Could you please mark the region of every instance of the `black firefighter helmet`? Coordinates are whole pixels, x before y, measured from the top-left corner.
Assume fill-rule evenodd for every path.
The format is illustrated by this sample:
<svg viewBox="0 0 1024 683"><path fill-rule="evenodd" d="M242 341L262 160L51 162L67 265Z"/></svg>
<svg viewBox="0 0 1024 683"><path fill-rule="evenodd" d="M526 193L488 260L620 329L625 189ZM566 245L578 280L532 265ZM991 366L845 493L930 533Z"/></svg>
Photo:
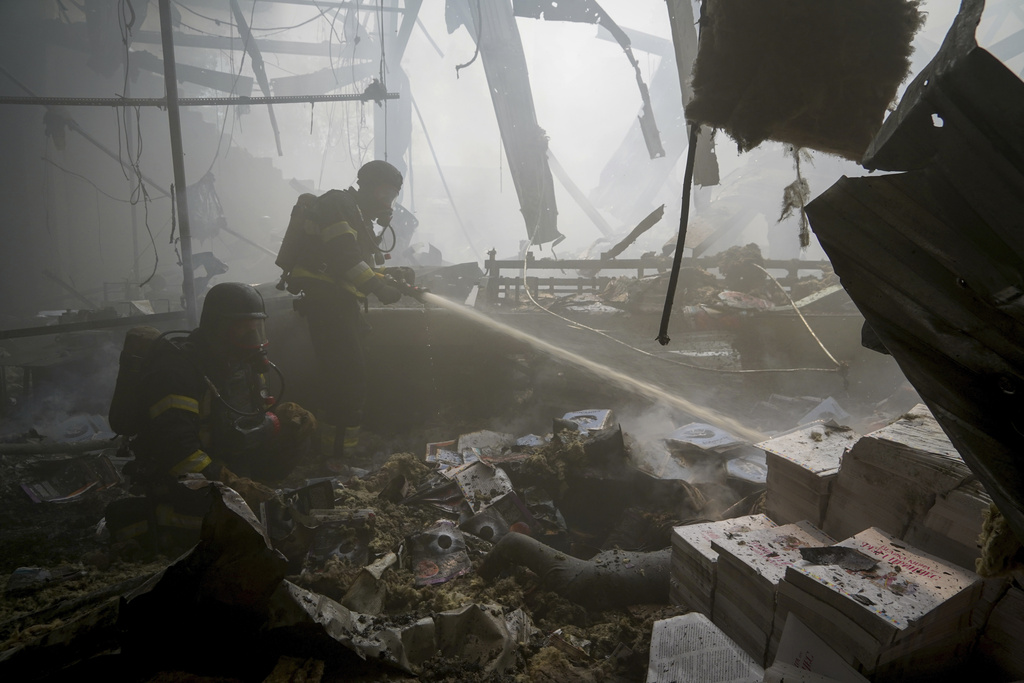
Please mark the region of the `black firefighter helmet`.
<svg viewBox="0 0 1024 683"><path fill-rule="evenodd" d="M373 160L363 165L357 172L357 182L361 188L371 187L383 185L392 187L396 190L401 190L403 182L403 176L397 168L388 162L380 160Z"/></svg>
<svg viewBox="0 0 1024 683"><path fill-rule="evenodd" d="M235 282L218 283L209 290L204 300L199 327L212 338L238 350L264 350L267 344L264 321L267 317L263 297L255 288L247 284Z"/></svg>

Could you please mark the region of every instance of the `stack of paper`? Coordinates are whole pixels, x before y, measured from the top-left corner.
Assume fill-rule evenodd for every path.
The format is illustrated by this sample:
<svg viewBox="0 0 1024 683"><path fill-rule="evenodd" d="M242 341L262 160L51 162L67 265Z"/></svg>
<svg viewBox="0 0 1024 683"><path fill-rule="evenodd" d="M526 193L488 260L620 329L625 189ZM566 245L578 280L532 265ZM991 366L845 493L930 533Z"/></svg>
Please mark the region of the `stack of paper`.
<svg viewBox="0 0 1024 683"><path fill-rule="evenodd" d="M766 452L768 469L767 482L766 513L777 523L786 524L806 519L819 528L823 525L833 482L838 475L843 455L861 436L846 427L817 422L758 444Z"/></svg>
<svg viewBox="0 0 1024 683"><path fill-rule="evenodd" d="M774 523L762 514L705 523L674 527L671 537L672 548L670 574L670 602L699 611L710 617L712 613L716 581L716 570L718 553L711 548L712 541L739 536L751 531L775 527Z"/></svg>
<svg viewBox="0 0 1024 683"><path fill-rule="evenodd" d="M857 440L843 458L842 465L833 485L823 528L825 532L836 538L847 538L869 527L877 527L899 538L904 538L913 520L923 520L938 495L946 494L959 486L971 473L926 407L919 403L915 408L891 424Z"/></svg>
<svg viewBox="0 0 1024 683"><path fill-rule="evenodd" d="M752 531L742 535L714 540L711 544L713 550L718 552L717 580L713 608L713 621L757 661L764 664L773 627L776 599L776 588L783 578L787 567L802 560L799 548L831 545L834 541L807 521L772 528Z"/></svg>
<svg viewBox="0 0 1024 683"><path fill-rule="evenodd" d="M785 623L781 631L781 637L769 671L780 673L778 683L799 683L805 681L840 681L844 683L867 683L867 679L859 673L810 629L794 614L790 613L785 619ZM767 670L765 681L769 680Z"/></svg>
<svg viewBox="0 0 1024 683"><path fill-rule="evenodd" d="M968 654L977 633L970 623L971 608L979 596L982 584L978 576L910 546L875 528L870 528L835 545L855 549L875 563L871 569L845 569L837 564L812 564L803 560L789 566L778 589L778 606L775 618L776 628L781 627L790 613L795 615L845 660L874 681L900 680L909 676L918 677L954 666Z"/></svg>
<svg viewBox="0 0 1024 683"><path fill-rule="evenodd" d="M678 683L684 681L699 681L703 683L760 683L763 679L763 669L747 655L705 616L696 612L654 622L652 632L647 683Z"/></svg>
<svg viewBox="0 0 1024 683"><path fill-rule="evenodd" d="M1021 646L1024 641L1024 590L1013 585L998 602L989 617L988 622L978 644L978 654L1000 670L1000 680L1024 680L1024 650Z"/></svg>
<svg viewBox="0 0 1024 683"><path fill-rule="evenodd" d="M925 551L951 561L962 567L975 569L975 560L981 555L978 540L982 528L984 512L990 507L991 500L980 481L971 479L948 493L938 496L935 502L922 519L915 519L904 537L909 543Z"/></svg>

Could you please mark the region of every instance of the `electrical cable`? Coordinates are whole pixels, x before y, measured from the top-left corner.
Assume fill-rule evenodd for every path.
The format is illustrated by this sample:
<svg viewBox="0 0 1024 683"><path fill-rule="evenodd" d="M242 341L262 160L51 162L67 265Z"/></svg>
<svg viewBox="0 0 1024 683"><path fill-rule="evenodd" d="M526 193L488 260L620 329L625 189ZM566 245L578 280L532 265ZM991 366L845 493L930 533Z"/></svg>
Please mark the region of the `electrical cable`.
<svg viewBox="0 0 1024 683"><path fill-rule="evenodd" d="M524 257L523 272L523 279L524 289L531 302L537 307L553 316L562 320L571 326L587 330L604 337L614 342L639 353L671 364L696 370L728 374L753 374L803 372L836 372L843 373L845 365L834 358L825 348L804 319L805 325L825 352L837 367L833 368L813 368L809 367L797 368L734 369L711 368L687 363L659 355L631 345L607 333L561 315L540 304L534 297L530 289L526 284L527 261ZM803 320L794 302L790 299L791 304ZM781 283L772 278L781 289ZM526 250L534 243L532 239Z"/></svg>
<svg viewBox="0 0 1024 683"><path fill-rule="evenodd" d="M218 138L218 143L206 174L211 173L215 164L219 158L220 151L224 133L229 115L229 111L234 112L235 109L226 104L225 109L224 120ZM239 64L238 69L231 87L231 93L234 94L243 69L247 52L247 46L248 36L243 37L242 56ZM229 39L233 45L234 39L234 33L233 30ZM231 55L233 56L235 50L231 49ZM232 128L232 140L233 136L234 125ZM255 3L254 1L253 12L255 8ZM229 141L229 150L230 148L230 139Z"/></svg>
<svg viewBox="0 0 1024 683"><path fill-rule="evenodd" d="M522 277L523 287L529 300L538 308L567 323L571 326L587 330L641 354L673 364L691 369L729 374L787 373L792 372L837 372L841 374L846 384L845 365L837 361L824 347L804 319L804 323L822 348L837 367L833 368L786 368L742 369L738 370L730 369L709 368L679 361L655 354L631 345L612 336L607 333L588 326L561 315L541 305L535 298L527 283L528 261L529 249L533 246L540 227L541 211L538 211L538 218L529 242L523 252L523 273ZM539 198L539 207L543 207L543 194L544 186L542 182ZM696 125L691 131L691 146L696 134ZM803 317L790 297L790 302L803 321ZM768 274L781 289L783 287L775 278ZM677 245L677 252L682 250Z"/></svg>
<svg viewBox="0 0 1024 683"><path fill-rule="evenodd" d="M105 192L96 185L96 183L89 178L85 176L65 168L54 161L45 157L39 157L45 163L51 164L68 175L76 177L91 185L96 191L114 201L122 203L131 204L130 200L122 199L109 194Z"/></svg>
<svg viewBox="0 0 1024 683"><path fill-rule="evenodd" d="M182 28L188 29L198 34L206 36L218 38L222 38L227 37L222 34L203 30L181 21L179 24Z"/></svg>
<svg viewBox="0 0 1024 683"><path fill-rule="evenodd" d="M156 248L155 239L149 220L148 206L150 198L144 182L141 167L141 159L143 148L143 136L141 130L141 107L135 106L129 112L129 107L115 108L115 114L118 125L118 161L123 175L131 187L129 203L136 207L141 199L143 207L143 222L154 251L153 269L148 277L137 284L140 288L152 280L156 274L159 263L159 254ZM121 96L128 97L130 85L130 44L137 15L130 0L119 0L118 9L118 18L119 30L124 48L124 76ZM129 116L133 113L135 122L134 128L136 149L133 155L131 148L131 137L129 129ZM131 169L133 177L130 177L125 167L125 162L121 155L121 136L124 132L124 148L128 158L127 164ZM137 256L132 271L138 281L142 275L135 271L138 265Z"/></svg>
<svg viewBox="0 0 1024 683"><path fill-rule="evenodd" d="M363 133L368 133L369 129L367 122L365 108L359 107L359 124L356 138L357 154L357 163L353 165L357 168L361 167L368 159L374 157L371 153L371 146L373 143L373 136L368 136L363 144ZM373 35L369 29L370 18L367 16L366 25L360 24L358 16L360 0L356 0L356 23L362 28L364 33L368 36ZM352 85L354 91L355 89L355 68L354 51L352 66L353 78Z"/></svg>
<svg viewBox="0 0 1024 683"><path fill-rule="evenodd" d="M480 0L477 0L476 5L477 10L476 15L476 19L478 23L477 27L477 33L475 43L475 50L473 55L469 61L463 64L457 65L455 67L457 79L459 78L459 72L460 70L469 66L475 62L479 54L482 34L483 18L481 12Z"/></svg>
<svg viewBox="0 0 1024 683"><path fill-rule="evenodd" d="M238 26L229 20L223 19L219 19L202 14L187 6L178 0L174 0L174 4L180 8L198 17L219 25L225 25L234 28ZM250 30L257 31L267 31L284 32L295 29L310 23L319 19L322 13L321 13L297 24L289 26L277 27L260 27L250 26Z"/></svg>
<svg viewBox="0 0 1024 683"><path fill-rule="evenodd" d="M394 250L397 243L397 235L390 223L384 227L380 234L376 238L380 252L387 254ZM392 237L390 246L386 248L381 245L380 243L384 236L389 230Z"/></svg>
<svg viewBox="0 0 1024 683"><path fill-rule="evenodd" d="M667 332L677 286L688 226L689 209L696 152L696 147L700 125L691 122L690 128L682 191L680 220L673 262L663 310L659 333L656 339L663 347L670 342Z"/></svg>
<svg viewBox="0 0 1024 683"><path fill-rule="evenodd" d="M345 41L338 34L335 28L336 21L341 11L340 5L336 10L328 25L330 32L328 36L328 55L331 72L337 86L339 82L337 77L335 61L333 55L333 44L334 38L338 39L339 47L344 45ZM327 128L319 175L316 187L322 187L324 173L328 154L331 147L331 132L333 128L334 114L337 106L333 101L328 109ZM327 20L326 12L314 3L322 17ZM312 131L312 108L311 110L311 133ZM346 111L346 126L348 113Z"/></svg>
<svg viewBox="0 0 1024 683"><path fill-rule="evenodd" d="M755 263L750 263L767 275L779 288L786 297L795 312L823 351L836 366L844 365L834 357L827 349L813 330L806 319L782 284L763 267Z"/></svg>
<svg viewBox="0 0 1024 683"><path fill-rule="evenodd" d="M339 45L345 45L345 41L338 35L334 27L337 17L341 10L341 6L337 7L333 18L329 24L330 30L333 37L338 39ZM329 65L331 63L332 75L334 71L333 44L332 38L328 36L328 49ZM326 11L319 7L315 1L312 3L318 11L320 17L327 21ZM337 78L335 74L335 81L337 84Z"/></svg>
<svg viewBox="0 0 1024 683"><path fill-rule="evenodd" d="M429 134L415 99L410 92L410 102L424 133L424 136L438 172L440 180L448 198L463 235L478 261L484 261L479 251L476 247L459 213L443 173Z"/></svg>

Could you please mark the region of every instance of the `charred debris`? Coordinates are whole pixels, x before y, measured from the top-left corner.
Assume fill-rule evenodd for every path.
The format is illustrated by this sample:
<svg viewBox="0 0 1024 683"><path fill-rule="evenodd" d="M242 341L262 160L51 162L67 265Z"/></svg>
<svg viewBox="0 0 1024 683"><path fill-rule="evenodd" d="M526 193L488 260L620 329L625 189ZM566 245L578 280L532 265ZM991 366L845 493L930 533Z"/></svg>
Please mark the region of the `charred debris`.
<svg viewBox="0 0 1024 683"><path fill-rule="evenodd" d="M140 681L531 680L863 681L1018 680L1024 676L1019 404L1020 366L1020 79L975 42L984 2L966 0L939 53L886 118L908 66L910 37L921 26L920 2L866 2L844 9L764 1L755 13L730 2L668 2L673 46L622 30L596 2L460 2L446 3L446 27L472 35L484 71L528 238L514 259L476 253L478 262L450 265L435 249L413 254L409 237L419 221L401 206L396 248L413 261L423 286L633 379L632 392L446 309L414 304L367 312L380 340L368 361L381 371L367 405L371 446L341 474L327 474L313 452L271 498L251 505L223 483L190 481L212 500L195 547L112 542L102 517L107 503L132 496L127 454L104 420L124 329L140 322L175 330L195 321L195 295L229 267L211 252L192 253L191 241L226 233L265 253L267 249L226 223L212 173L186 186L180 148L174 155L183 285L165 289L166 312L139 298L139 251L119 309L45 269L43 282L78 305L0 330L0 555L7 578L0 606L0 675L13 680L66 680L74 676ZM622 237L579 191L551 153L533 101L516 17L597 24L621 47L636 76L640 116L615 162L688 157L696 186L719 181L711 130L722 130L748 152L767 139L791 144L797 179L783 191L783 215L799 216L801 245L818 236L829 261L767 259L756 244L714 250L752 224L750 212L714 213L688 237L683 219L678 240L632 260L618 257L664 216L652 200L665 177L650 169L601 175L607 210L636 227ZM262 49L305 50L310 46L255 37L237 1L230 11L255 77L177 67L100 30L115 27L96 11L77 23L36 19L44 41L12 40L30 71L42 71L47 44L90 53L90 67L110 77L130 52L131 72L152 73L264 105L278 155L284 152L275 107L290 102L373 102L375 125L402 122L374 140L375 155L402 160L411 140L409 83L400 66L421 2L380 3L379 36L360 35L382 58L268 81ZM291 299L264 285L275 360L290 372L290 399L316 402ZM161 186L99 141L57 101L46 100L5 69L18 94L4 104L42 106L47 139L60 151L74 135L133 174L136 188ZM537 258L530 247L561 242L553 179L578 202L610 247L595 258ZM800 166L806 146L898 175L841 180L813 201ZM678 66L647 85L631 47L632 39L646 40ZM142 79L134 106L178 107L160 81ZM676 314L675 347L660 349L651 344L658 314ZM658 403L665 392L693 396L691 414ZM6 292L19 287L28 259L0 273ZM202 49L234 49L224 36L192 37ZM135 46L160 44L158 32L138 31ZM36 154L27 141L16 140L15 158ZM267 186L283 185L277 171L264 173ZM339 77L360 92L338 95ZM471 251L475 237L454 213Z"/></svg>

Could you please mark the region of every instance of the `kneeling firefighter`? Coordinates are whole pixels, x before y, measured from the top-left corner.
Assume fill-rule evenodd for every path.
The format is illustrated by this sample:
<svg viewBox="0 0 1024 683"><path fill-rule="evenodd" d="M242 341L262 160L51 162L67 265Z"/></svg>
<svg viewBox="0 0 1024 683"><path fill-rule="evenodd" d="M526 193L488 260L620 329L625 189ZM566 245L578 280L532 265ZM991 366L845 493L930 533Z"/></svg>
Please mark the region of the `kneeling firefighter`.
<svg viewBox="0 0 1024 683"><path fill-rule="evenodd" d="M368 381L364 349L366 335L370 328L361 312L367 305L367 295L372 294L383 304L396 303L403 294L418 298L427 291L414 287L414 273L408 268L383 268L386 253L381 249L381 238L389 226L393 205L402 187L403 177L398 169L383 160L365 163L357 173L358 189L331 190L318 197L311 194L301 195L295 207L276 262L284 271L279 288L303 296L296 303L296 310L306 317L311 340L319 365L324 419L335 427L335 436L328 468L338 471L345 466L344 457L358 446ZM385 229L379 235L374 232L373 220Z"/></svg>
<svg viewBox="0 0 1024 683"><path fill-rule="evenodd" d="M143 352L128 347L133 334L145 336L145 327L129 333L110 412L110 425L119 433L131 435L130 448L136 459L126 467L133 485L138 484L144 497L115 501L107 509L107 523L114 541L126 541L134 537L156 544L156 550L190 545L196 538L210 499L207 491L191 489L180 480L201 478L218 480L237 490L254 510L275 495L271 487L289 474L316 425L311 415L295 404L281 404L270 395L266 373L277 368L268 360L264 299L254 287L239 283L224 283L214 286L205 297L199 327L183 337L160 335L153 330Z"/></svg>

